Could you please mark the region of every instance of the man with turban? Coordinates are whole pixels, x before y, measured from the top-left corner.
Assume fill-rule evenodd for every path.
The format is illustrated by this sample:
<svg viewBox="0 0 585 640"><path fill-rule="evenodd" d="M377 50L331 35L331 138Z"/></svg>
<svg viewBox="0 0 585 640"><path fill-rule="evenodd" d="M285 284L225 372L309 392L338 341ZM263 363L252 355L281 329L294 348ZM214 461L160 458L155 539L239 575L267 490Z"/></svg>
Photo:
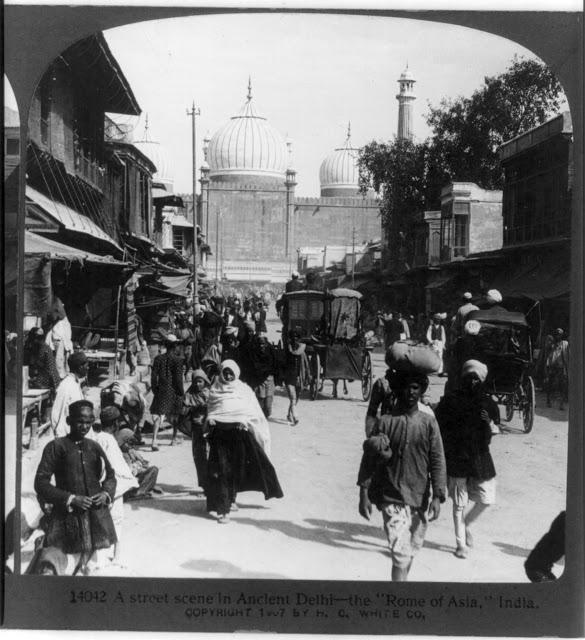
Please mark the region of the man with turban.
<svg viewBox="0 0 585 640"><path fill-rule="evenodd" d="M406 581L414 558L423 545L428 521L438 519L441 503L446 499L446 471L445 460L439 427L434 417L419 410L418 403L428 385L428 379L425 374L414 370L395 372L391 382L393 390L397 396L397 404L390 414L383 415L364 444L364 451L358 476L358 485L360 489L359 512L365 519L370 520L373 503L382 513L385 530L392 560L392 581Z"/></svg>
<svg viewBox="0 0 585 640"><path fill-rule="evenodd" d="M69 424L67 420L70 405L75 402L84 399L84 394L82 388L82 382L86 379L88 372L88 360L85 354L81 351L72 353L68 359L69 373L62 379L57 388L55 399L51 412L51 424L55 437L65 437L69 432Z"/></svg>
<svg viewBox="0 0 585 640"><path fill-rule="evenodd" d="M469 548L474 545L470 527L485 510L488 506L495 503L496 493L495 467L489 449L493 423L499 424L499 411L497 405L484 389L484 384L488 374L487 366L478 360L468 360L463 365L461 373L461 387L455 391L444 396L434 411L441 430L447 464L448 486L449 494L453 501L453 515L456 543L455 556L462 559L467 557ZM469 507L469 501L473 502L473 507Z"/></svg>

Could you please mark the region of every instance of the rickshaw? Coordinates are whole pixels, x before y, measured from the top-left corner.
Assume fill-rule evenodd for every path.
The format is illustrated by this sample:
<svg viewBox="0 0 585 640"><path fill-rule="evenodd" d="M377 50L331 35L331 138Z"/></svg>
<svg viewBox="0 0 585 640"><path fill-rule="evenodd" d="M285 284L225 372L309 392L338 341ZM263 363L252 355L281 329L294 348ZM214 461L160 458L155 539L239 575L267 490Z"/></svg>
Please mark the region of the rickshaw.
<svg viewBox="0 0 585 640"><path fill-rule="evenodd" d="M489 309L472 311L466 317L462 349L462 361L472 358L482 361L488 368L488 374L485 385L488 392L497 403L505 406L505 416L507 421L511 421L516 411L522 415L524 432L529 433L533 426L535 403L535 386L530 374L532 366L532 353L529 326L523 313L508 311L500 307L493 307Z"/></svg>
<svg viewBox="0 0 585 640"><path fill-rule="evenodd" d="M288 335L294 331L306 345L310 368L310 396L312 400L316 399L325 379L333 380L335 385L337 380L360 380L363 400L368 401L372 387L372 367L370 353L365 341L360 320L362 294L354 290L339 288L328 291L303 290L283 294L281 316L283 323L283 342L285 350L288 345Z"/></svg>

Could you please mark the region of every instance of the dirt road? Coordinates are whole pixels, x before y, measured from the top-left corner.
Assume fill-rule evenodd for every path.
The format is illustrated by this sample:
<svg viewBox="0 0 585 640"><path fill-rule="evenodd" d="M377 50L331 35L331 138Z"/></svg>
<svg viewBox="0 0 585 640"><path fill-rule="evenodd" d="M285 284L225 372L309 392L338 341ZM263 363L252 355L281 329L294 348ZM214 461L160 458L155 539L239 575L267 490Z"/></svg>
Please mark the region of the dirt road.
<svg viewBox="0 0 585 640"><path fill-rule="evenodd" d="M358 515L356 478L361 454L366 408L358 381L349 385L349 395L331 399L331 382L326 382L323 392L315 402L303 397L299 406L300 424L292 427L285 420L288 402L282 390L277 391L271 423L272 459L284 491L284 498L265 502L260 493L241 494L238 499L239 510L228 525L221 525L206 513L204 496L195 490L195 475L189 440L171 448L169 430L162 432L160 451L151 453L146 446L143 455L160 468L159 482L166 495L157 499L126 504L123 540L123 560L131 576L359 580L390 580L390 565L379 513L375 512L370 523ZM555 409L546 409L539 393L534 428L530 434L521 433L519 419L512 422L508 433L494 436L491 448L498 475L498 503L486 511L476 526L475 547L466 560L455 559L450 500L443 505L439 520L430 524L424 548L416 558L410 575L412 581L525 582L523 560L565 503L568 415ZM25 454L23 492L30 497L35 463L33 457ZM444 379L432 376L430 392L433 401L441 396ZM380 376L385 370L382 353L373 353L374 375ZM31 554L23 553L24 564Z"/></svg>

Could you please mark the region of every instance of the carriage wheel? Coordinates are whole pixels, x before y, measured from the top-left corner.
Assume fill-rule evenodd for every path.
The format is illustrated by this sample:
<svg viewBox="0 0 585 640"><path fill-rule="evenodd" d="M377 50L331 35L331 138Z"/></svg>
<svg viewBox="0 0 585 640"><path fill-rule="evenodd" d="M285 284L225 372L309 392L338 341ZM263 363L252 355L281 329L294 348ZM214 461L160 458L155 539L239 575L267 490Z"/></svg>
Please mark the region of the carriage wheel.
<svg viewBox="0 0 585 640"><path fill-rule="evenodd" d="M513 392L506 397L505 408L505 418L509 423L513 419L516 396Z"/></svg>
<svg viewBox="0 0 585 640"><path fill-rule="evenodd" d="M363 360L362 365L361 380L362 388L362 396L364 401L368 401L370 397L372 388L372 368L370 354L368 351L365 351Z"/></svg>
<svg viewBox="0 0 585 640"><path fill-rule="evenodd" d="M321 386L321 365L319 355L315 350L310 362L311 370L310 397L314 401L317 397L319 390Z"/></svg>
<svg viewBox="0 0 585 640"><path fill-rule="evenodd" d="M535 387L532 379L529 375L525 380L523 387L524 393L523 404L522 408L523 412L523 417L524 433L530 433L533 427L535 403Z"/></svg>

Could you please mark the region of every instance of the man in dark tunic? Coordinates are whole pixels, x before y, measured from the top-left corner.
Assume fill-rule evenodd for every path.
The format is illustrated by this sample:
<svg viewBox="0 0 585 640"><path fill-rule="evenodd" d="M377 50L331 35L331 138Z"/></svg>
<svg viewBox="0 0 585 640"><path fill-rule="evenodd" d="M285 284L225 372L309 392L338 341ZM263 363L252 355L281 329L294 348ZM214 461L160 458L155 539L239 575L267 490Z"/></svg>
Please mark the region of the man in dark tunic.
<svg viewBox="0 0 585 640"><path fill-rule="evenodd" d="M497 404L485 391L484 384L488 371L486 365L476 360L468 360L463 364L461 376L461 388L443 396L435 411L444 444L448 477L448 490L453 502L453 514L456 543L455 556L462 559L468 557L468 549L473 546L473 537L470 529L472 525L488 506L495 503L496 495L496 472L489 449L493 424L499 424L499 410Z"/></svg>
<svg viewBox="0 0 585 640"><path fill-rule="evenodd" d="M40 503L45 506L46 520L46 535L43 550L38 561L39 573L47 572L47 565L52 566L52 573L60 573L59 567L65 571L70 558L63 558L63 554L75 557L76 565L72 573L88 574L100 567L103 562L98 550L107 549L118 541L109 508L114 497L116 486L115 474L102 448L94 441L86 437L94 422L93 404L85 399L70 404L67 420L70 430L69 434L51 441L46 445L36 474L34 486ZM60 556L61 562L54 560ZM106 476L101 480L102 472Z"/></svg>

